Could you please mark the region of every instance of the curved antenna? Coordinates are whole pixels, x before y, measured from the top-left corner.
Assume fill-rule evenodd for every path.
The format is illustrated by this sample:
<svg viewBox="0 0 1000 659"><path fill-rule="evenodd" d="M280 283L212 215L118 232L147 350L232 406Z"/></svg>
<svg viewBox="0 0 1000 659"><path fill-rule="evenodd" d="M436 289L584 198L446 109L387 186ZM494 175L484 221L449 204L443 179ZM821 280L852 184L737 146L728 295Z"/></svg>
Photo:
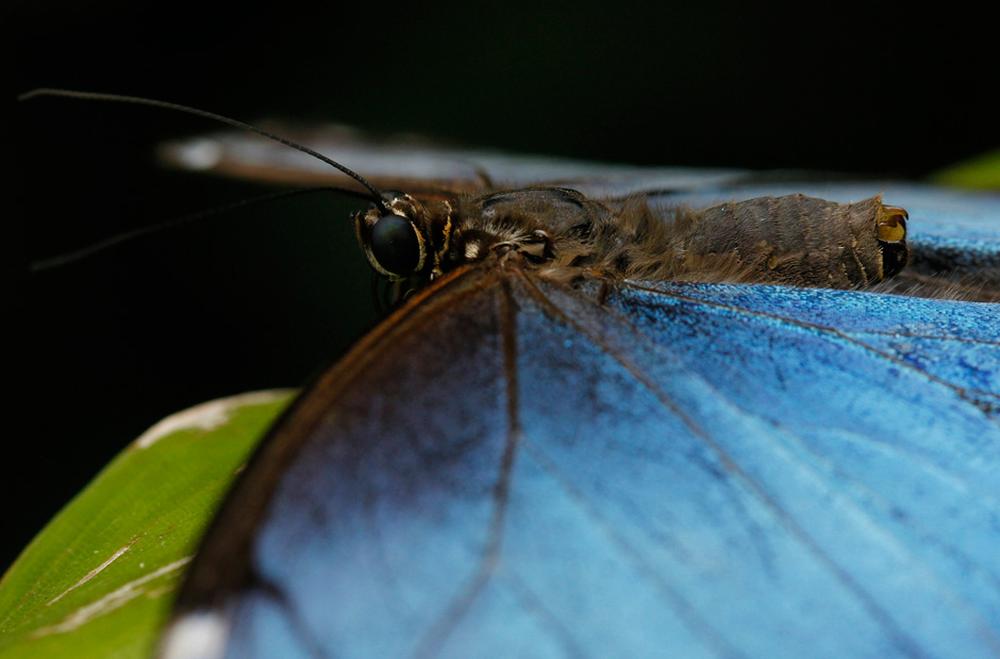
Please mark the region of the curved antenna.
<svg viewBox="0 0 1000 659"><path fill-rule="evenodd" d="M252 204L280 199L315 192L336 192L368 199L368 195L354 190L327 186L323 187L297 189L274 192L233 202L214 208L174 218L113 235L83 248L36 261L31 262L28 267L29 272L33 274L79 261L129 241L166 230L172 229L204 219L225 214Z"/></svg>
<svg viewBox="0 0 1000 659"><path fill-rule="evenodd" d="M38 88L19 95L18 100L23 102L39 97L45 96L136 104L172 110L214 120L233 127L252 132L307 154L335 168L356 181L371 193L371 199L384 215L390 212L380 191L358 173L312 149L244 122L214 113L183 105L148 98L123 95L50 88Z"/></svg>

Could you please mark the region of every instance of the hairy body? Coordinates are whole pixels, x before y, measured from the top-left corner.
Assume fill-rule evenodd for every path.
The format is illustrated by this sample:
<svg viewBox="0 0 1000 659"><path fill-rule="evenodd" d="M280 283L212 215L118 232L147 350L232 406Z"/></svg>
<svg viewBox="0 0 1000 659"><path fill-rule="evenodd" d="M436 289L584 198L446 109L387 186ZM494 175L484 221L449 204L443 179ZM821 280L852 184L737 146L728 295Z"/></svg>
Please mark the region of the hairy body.
<svg viewBox="0 0 1000 659"><path fill-rule="evenodd" d="M421 252L413 275L431 280L458 266L494 256L518 255L535 266L546 280L569 282L582 278L597 278L612 282L623 279L758 282L847 289L873 286L898 273L906 265L906 210L884 204L878 196L848 205L802 195L756 198L697 210L678 206L667 213L653 208L637 197L615 206L589 199L574 190L562 188L530 188L455 199L418 199L409 195L398 195L388 204L393 213L412 222ZM372 228L382 217L375 209L357 216L358 237L375 269L394 277L398 275L381 266L373 248Z"/></svg>

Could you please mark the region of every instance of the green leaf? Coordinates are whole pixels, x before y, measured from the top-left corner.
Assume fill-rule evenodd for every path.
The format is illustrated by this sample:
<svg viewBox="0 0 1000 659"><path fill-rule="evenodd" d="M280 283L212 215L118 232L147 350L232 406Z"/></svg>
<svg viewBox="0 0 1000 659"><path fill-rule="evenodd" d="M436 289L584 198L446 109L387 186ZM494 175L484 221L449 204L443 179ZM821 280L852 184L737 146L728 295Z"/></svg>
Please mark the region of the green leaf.
<svg viewBox="0 0 1000 659"><path fill-rule="evenodd" d="M0 659L12 657L54 658L61 657L148 657L185 568L220 499L266 429L289 402L294 392L277 389L208 402L167 418L151 428L120 454L34 538L0 581Z"/></svg>
<svg viewBox="0 0 1000 659"><path fill-rule="evenodd" d="M956 164L935 173L931 178L936 183L958 187L978 189L1000 190L1000 149L986 153L973 159Z"/></svg>

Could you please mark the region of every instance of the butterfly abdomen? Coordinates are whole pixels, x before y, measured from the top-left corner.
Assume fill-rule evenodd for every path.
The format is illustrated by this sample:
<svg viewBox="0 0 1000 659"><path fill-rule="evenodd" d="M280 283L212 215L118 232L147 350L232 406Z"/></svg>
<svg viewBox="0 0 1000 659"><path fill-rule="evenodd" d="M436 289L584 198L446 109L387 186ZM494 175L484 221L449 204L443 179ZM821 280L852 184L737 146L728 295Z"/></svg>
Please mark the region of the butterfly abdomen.
<svg viewBox="0 0 1000 659"><path fill-rule="evenodd" d="M653 207L642 197L616 207L564 188L534 188L498 192L460 202L454 234L441 261L443 270L465 262L478 262L493 255L522 257L548 280L565 281L590 278L720 282L764 282L799 286L853 289L872 286L899 272L907 261L905 210L883 204L879 196L848 205L798 194L778 197L760 197L698 209ZM411 213L432 245L437 244L431 228L453 220L422 205Z"/></svg>
<svg viewBox="0 0 1000 659"><path fill-rule="evenodd" d="M662 214L643 205L624 208L619 226L635 235L635 240L623 250L612 249L604 261L613 267L616 259L623 264L622 276L637 279L721 281L750 281L849 289L870 286L896 274L906 264L905 210L883 204L877 196L850 205L799 195L761 197L699 209L675 208L665 222Z"/></svg>

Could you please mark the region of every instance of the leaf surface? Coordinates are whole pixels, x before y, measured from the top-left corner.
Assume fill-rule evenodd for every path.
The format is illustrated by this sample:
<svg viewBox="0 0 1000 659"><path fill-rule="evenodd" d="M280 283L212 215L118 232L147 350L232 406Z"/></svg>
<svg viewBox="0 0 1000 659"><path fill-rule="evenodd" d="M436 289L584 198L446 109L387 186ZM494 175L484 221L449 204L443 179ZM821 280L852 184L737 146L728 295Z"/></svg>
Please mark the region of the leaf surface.
<svg viewBox="0 0 1000 659"><path fill-rule="evenodd" d="M995 190L1000 190L1000 148L968 160L950 166L935 173L932 178L935 183L972 189Z"/></svg>
<svg viewBox="0 0 1000 659"><path fill-rule="evenodd" d="M0 657L147 657L186 566L219 501L264 432L292 398L292 390L275 390L246 394L208 402L173 415L154 425L119 455L43 529L0 580Z"/></svg>

